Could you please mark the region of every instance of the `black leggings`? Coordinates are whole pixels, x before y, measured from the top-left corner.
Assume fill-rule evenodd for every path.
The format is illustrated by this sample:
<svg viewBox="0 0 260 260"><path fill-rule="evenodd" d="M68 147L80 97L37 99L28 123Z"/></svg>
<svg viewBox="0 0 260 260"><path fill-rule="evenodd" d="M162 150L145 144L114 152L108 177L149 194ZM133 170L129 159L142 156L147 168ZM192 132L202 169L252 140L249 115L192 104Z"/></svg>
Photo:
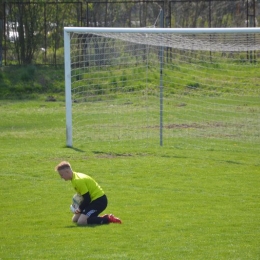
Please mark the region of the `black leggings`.
<svg viewBox="0 0 260 260"><path fill-rule="evenodd" d="M106 209L108 202L106 195L104 195L99 198L93 201L84 209L83 209L81 214L83 214L87 216L88 218L88 224L106 224L108 223L108 219L107 218L99 217L97 216Z"/></svg>

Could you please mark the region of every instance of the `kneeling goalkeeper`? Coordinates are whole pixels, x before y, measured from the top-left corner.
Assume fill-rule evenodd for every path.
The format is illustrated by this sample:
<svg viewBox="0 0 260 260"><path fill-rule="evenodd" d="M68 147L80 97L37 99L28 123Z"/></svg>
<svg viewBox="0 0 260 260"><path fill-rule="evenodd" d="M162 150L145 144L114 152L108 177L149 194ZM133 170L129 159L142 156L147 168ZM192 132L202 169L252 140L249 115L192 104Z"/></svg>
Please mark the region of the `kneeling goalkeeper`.
<svg viewBox="0 0 260 260"><path fill-rule="evenodd" d="M121 223L120 219L111 214L106 214L102 216L98 215L107 208L107 198L103 190L94 179L87 175L82 173L74 172L71 167L70 162L63 161L57 165L54 169L58 172L62 179L66 181L70 180L74 188L78 194L82 195L83 199L78 209L75 210L75 213L72 219L73 222L79 225L96 224Z"/></svg>

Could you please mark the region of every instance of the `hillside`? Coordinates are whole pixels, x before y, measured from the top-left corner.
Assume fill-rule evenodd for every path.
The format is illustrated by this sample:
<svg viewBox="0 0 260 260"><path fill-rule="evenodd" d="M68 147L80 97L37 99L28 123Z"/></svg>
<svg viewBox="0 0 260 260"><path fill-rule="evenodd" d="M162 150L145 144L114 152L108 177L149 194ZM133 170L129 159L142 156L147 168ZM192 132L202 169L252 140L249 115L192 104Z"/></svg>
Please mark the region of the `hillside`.
<svg viewBox="0 0 260 260"><path fill-rule="evenodd" d="M49 96L51 96L63 98L64 92L64 70L63 66L56 67L52 66L37 66L32 65L28 66L16 66L2 67L0 71L0 99L25 99L46 98Z"/></svg>

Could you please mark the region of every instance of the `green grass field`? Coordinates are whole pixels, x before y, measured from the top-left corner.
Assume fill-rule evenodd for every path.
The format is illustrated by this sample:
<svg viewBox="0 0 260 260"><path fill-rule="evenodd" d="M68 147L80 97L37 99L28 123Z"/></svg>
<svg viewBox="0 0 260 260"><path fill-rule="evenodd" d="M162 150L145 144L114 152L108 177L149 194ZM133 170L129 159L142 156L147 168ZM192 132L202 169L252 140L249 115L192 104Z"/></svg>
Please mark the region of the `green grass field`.
<svg viewBox="0 0 260 260"><path fill-rule="evenodd" d="M0 259L166 259L202 259L238 259L253 260L260 259L260 206L260 162L258 149L249 149L244 152L240 150L227 150L179 149L172 147L118 146L113 148L103 143L82 144L79 149L65 148L65 106L63 102L23 101L16 102L0 101L0 130L1 222L1 242ZM78 227L71 223L72 215L68 209L74 192L69 182L62 181L54 170L55 165L62 160L70 161L74 169L91 175L100 183L110 200L106 213L112 213L122 219L123 225L112 224L104 226L86 227Z"/></svg>

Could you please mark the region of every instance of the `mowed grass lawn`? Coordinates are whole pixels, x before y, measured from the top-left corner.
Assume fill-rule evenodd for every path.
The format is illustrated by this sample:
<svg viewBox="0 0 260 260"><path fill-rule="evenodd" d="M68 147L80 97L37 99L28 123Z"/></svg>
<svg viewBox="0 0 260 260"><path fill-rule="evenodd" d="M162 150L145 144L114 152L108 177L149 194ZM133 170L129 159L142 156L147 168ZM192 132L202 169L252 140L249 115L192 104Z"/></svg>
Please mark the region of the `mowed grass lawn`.
<svg viewBox="0 0 260 260"><path fill-rule="evenodd" d="M253 260L260 259L260 171L259 148L245 151L215 150L215 151L179 149L167 147L136 147L126 146L110 147L101 143L82 144L80 149L65 148L65 104L61 102L25 101L16 102L0 101L0 149L1 228L0 259L157 259L240 259ZM112 213L122 219L123 225L113 224L102 226L78 227L71 223L72 215L68 209L74 192L70 184L60 179L53 167L62 160L70 161L74 169L88 174L95 178L104 189L109 199L109 203L106 213Z"/></svg>

